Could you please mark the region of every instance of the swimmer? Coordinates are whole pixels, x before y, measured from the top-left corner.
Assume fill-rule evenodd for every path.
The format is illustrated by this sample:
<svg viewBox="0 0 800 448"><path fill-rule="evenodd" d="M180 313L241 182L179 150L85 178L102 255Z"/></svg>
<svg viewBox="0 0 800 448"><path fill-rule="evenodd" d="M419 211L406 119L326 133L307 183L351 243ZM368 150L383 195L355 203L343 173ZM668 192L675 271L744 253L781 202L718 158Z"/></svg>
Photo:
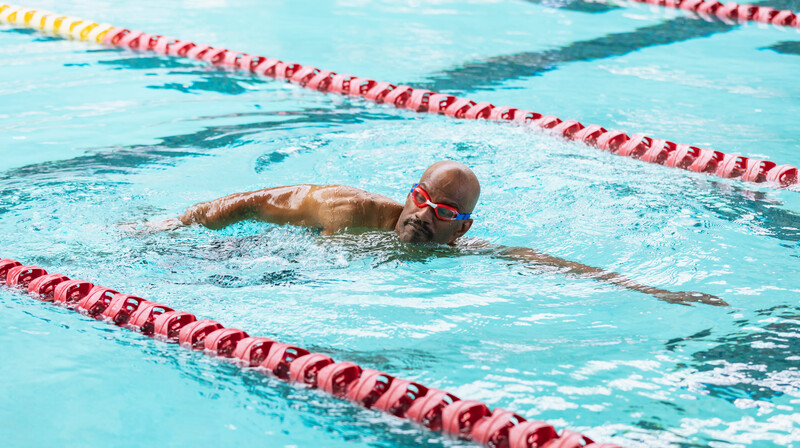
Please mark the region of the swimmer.
<svg viewBox="0 0 800 448"><path fill-rule="evenodd" d="M467 166L455 161L439 161L427 168L419 180L408 192L404 205L387 197L351 187L338 185L298 185L269 188L250 192L238 193L191 206L182 216L147 225L150 230L169 230L197 223L211 229L219 229L240 221L253 219L275 223L320 228L323 234L331 234L349 229L370 229L393 230L402 241L409 243L427 243L457 245L471 249L490 251L492 255L516 261L532 267L545 267L564 273L597 280L654 296L664 301L686 305L695 302L719 306L728 305L722 299L709 294L694 292L674 292L642 285L617 273L548 255L529 248L500 246L481 241L464 243L458 241L474 224L471 216L480 195L480 186L477 177Z"/></svg>

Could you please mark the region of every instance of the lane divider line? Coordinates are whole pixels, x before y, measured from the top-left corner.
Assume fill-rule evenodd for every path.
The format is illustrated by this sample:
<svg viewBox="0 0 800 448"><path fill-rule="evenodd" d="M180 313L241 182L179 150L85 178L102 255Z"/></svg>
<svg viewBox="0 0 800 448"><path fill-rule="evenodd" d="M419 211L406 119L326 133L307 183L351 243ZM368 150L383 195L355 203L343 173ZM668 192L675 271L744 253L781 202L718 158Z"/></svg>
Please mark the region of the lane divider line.
<svg viewBox="0 0 800 448"><path fill-rule="evenodd" d="M262 337L254 337L239 329L225 327L213 319L198 319L195 315L82 280L72 280L61 274L50 274L43 268L27 265L11 259L0 259L0 285L42 301L67 308L101 321L129 329L165 342L179 343L184 348L197 350L245 368L252 367L283 380L303 383L311 388L319 388L337 397L347 399L368 408L376 409L414 421L434 431L440 431L494 448L622 448L615 444L597 443L581 434L564 429L559 436L553 426L541 421L528 420L512 412L498 408L491 410L482 402L460 399L453 394L348 362L336 362L329 356Z"/></svg>
<svg viewBox="0 0 800 448"><path fill-rule="evenodd" d="M716 0L629 0L635 2L670 8L682 9L696 13L703 18L716 18L729 23L753 21L773 25L800 28L800 15L790 10L778 10L771 7L748 4L740 4L733 2L722 3Z"/></svg>
<svg viewBox="0 0 800 448"><path fill-rule="evenodd" d="M392 105L397 108L445 115L459 119L481 119L510 122L544 131L571 140L576 140L612 153L666 166L757 183L766 182L770 185L779 188L797 184L800 180L797 167L761 159L747 157L649 137L642 134L629 135L619 130L606 130L603 126L592 124L586 126L575 120L562 120L554 116L508 106L496 106L487 102L478 102L450 95L319 69L315 67L203 45L170 37L145 33L84 20L0 3L0 22L47 32L63 37L139 51L149 51L162 55L190 58L231 70L240 70L257 75L283 79L306 88L361 97L374 102ZM681 5L691 1L698 5L697 0L685 0ZM787 14L775 14L774 20Z"/></svg>

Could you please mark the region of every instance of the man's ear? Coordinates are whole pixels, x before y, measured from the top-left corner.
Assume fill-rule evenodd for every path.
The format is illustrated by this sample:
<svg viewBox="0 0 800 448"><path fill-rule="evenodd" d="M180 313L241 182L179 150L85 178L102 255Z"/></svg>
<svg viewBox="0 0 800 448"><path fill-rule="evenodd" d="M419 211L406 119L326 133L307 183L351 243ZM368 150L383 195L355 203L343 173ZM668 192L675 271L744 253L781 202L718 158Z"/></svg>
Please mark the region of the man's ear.
<svg viewBox="0 0 800 448"><path fill-rule="evenodd" d="M458 229L451 238L448 244L452 244L455 240L462 236L471 228L473 221L472 219L466 219L461 222Z"/></svg>

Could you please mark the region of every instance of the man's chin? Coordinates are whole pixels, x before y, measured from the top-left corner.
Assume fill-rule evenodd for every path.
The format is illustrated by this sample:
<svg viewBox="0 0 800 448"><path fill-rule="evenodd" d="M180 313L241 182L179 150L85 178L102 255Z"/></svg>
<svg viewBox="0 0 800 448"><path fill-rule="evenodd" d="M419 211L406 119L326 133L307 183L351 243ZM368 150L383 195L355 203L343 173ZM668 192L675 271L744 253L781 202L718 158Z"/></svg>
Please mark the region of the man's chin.
<svg viewBox="0 0 800 448"><path fill-rule="evenodd" d="M413 243L417 244L422 243L428 243L429 239L425 237L425 236L414 231L403 231L401 232L397 232L398 236L400 240L406 243Z"/></svg>

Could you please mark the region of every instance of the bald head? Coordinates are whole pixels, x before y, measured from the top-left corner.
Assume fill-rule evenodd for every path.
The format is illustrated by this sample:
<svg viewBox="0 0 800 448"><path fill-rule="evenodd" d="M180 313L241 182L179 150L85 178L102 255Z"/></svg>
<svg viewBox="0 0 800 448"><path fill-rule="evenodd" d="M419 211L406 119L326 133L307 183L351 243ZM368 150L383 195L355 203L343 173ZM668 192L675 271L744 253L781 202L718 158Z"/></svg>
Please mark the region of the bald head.
<svg viewBox="0 0 800 448"><path fill-rule="evenodd" d="M480 184L475 174L464 164L454 161L439 161L427 168L418 182L420 188L432 203L455 208L459 214L472 213L477 203L480 193ZM457 219L453 220L441 219L441 209L438 217L433 206L424 204L426 200L423 195L419 193L423 206L419 206L417 201L409 194L395 229L402 240L408 242L418 242L451 243L464 234L472 225L472 219Z"/></svg>
<svg viewBox="0 0 800 448"><path fill-rule="evenodd" d="M465 165L456 161L447 160L437 162L428 167L419 180L420 185L425 184L433 184L435 188L453 192L457 197L457 207L461 213L471 213L474 209L480 196L480 185L477 177L472 170Z"/></svg>

